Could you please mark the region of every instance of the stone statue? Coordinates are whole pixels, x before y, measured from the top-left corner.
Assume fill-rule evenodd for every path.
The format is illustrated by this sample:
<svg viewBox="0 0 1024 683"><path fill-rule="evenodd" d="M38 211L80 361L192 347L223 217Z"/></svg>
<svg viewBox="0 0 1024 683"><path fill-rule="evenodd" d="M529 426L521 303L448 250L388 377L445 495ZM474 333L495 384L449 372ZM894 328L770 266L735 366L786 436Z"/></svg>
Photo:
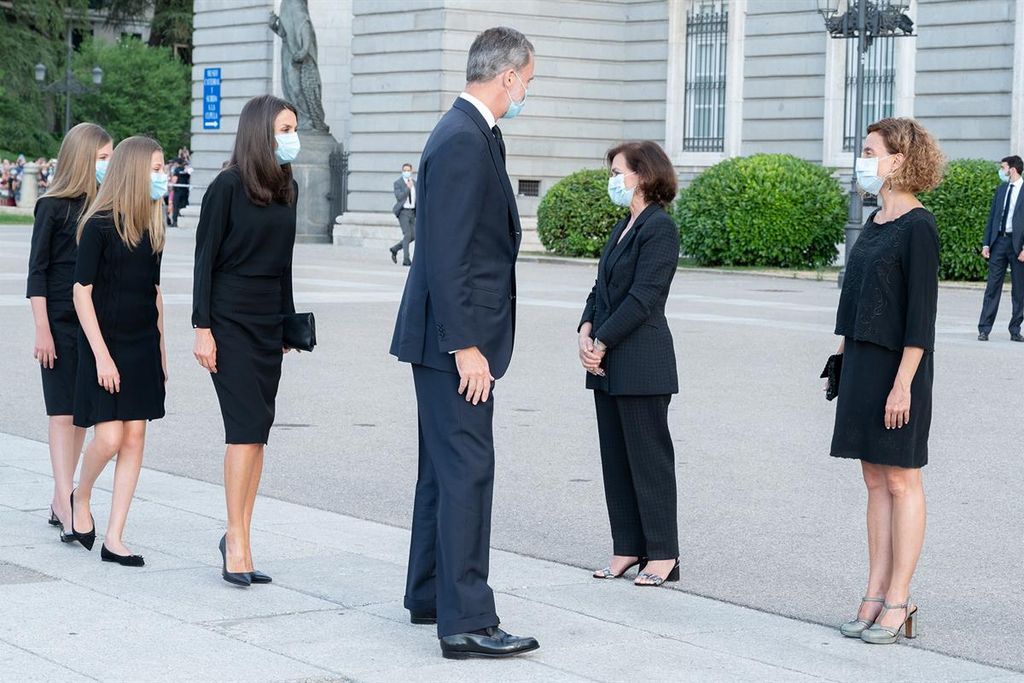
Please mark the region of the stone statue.
<svg viewBox="0 0 1024 683"><path fill-rule="evenodd" d="M329 133L329 128L326 123L321 96L322 85L317 62L317 45L315 33L309 12L307 0L282 0L280 16L270 13L269 28L282 38L282 76L283 96L296 107L298 114L298 130L310 130Z"/></svg>

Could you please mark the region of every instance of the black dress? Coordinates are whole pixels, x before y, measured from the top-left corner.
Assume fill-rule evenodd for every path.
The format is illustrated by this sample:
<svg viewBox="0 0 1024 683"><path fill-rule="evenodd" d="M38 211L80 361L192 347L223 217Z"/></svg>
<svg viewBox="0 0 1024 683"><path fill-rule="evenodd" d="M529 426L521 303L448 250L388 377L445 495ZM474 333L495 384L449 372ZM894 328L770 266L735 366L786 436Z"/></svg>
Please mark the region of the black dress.
<svg viewBox="0 0 1024 683"><path fill-rule="evenodd" d="M75 282L93 286L92 297L102 336L120 376L120 392L111 394L98 383L95 357L83 330L79 332L79 358L74 407L74 424L83 428L107 421L152 420L164 417L165 383L161 358L156 289L160 281L161 254L154 253L147 232L136 247L130 249L119 237L110 214L92 216L83 228L75 271Z"/></svg>
<svg viewBox="0 0 1024 683"><path fill-rule="evenodd" d="M196 328L210 328L217 348L216 373L211 374L221 408L227 444L266 444L273 423L283 355L282 313L294 313L292 286L292 256L296 231L296 207L276 202L262 208L248 198L237 168L228 168L216 177L204 195L196 239L192 324Z"/></svg>
<svg viewBox="0 0 1024 683"><path fill-rule="evenodd" d="M928 463L928 440L932 410L933 361L939 265L939 239L932 213L919 207L890 222L876 225L872 214L849 256L837 315L836 334L845 336L845 349L831 452L834 457L855 458L876 464L918 469ZM905 347L920 347L926 350L911 385L910 423L899 429L886 429L884 423L885 404L892 389Z"/></svg>
<svg viewBox="0 0 1024 683"><path fill-rule="evenodd" d="M43 391L47 415L73 415L74 390L77 367L77 339L79 326L72 295L77 248L76 237L77 222L84 207L85 197L69 198L44 197L37 201L30 250L26 297L46 297L47 315L56 353L53 369L41 367Z"/></svg>

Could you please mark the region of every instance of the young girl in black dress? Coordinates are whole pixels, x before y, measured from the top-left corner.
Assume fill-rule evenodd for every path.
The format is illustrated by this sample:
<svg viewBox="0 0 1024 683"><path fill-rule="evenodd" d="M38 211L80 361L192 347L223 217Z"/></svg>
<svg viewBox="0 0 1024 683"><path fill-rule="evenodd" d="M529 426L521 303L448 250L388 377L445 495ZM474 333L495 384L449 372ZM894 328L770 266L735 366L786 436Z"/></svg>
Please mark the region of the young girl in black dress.
<svg viewBox="0 0 1024 683"><path fill-rule="evenodd" d="M95 540L95 525L89 508L93 486L110 459L117 454L111 510L101 555L103 560L130 566L143 566L143 557L131 554L122 541L124 527L141 468L147 420L164 417L166 366L163 332L163 304L160 289L160 265L165 236L161 201L166 189L162 150L153 139L132 136L119 144L112 155L105 180L94 203L86 211L78 226L79 251L75 271L74 299L81 325L79 337L79 361L73 421L79 427L95 427L95 435L85 451L78 488L71 494L73 536L90 550Z"/></svg>
<svg viewBox="0 0 1024 683"><path fill-rule="evenodd" d="M292 293L292 255L295 238L297 189L290 167L299 150L295 108L284 100L268 95L251 99L242 110L230 165L216 177L204 195L196 239L192 325L195 329L194 356L211 374L221 408L225 430L225 481L227 508L227 531L220 544L223 579L239 586L271 582L270 577L254 569L250 544L251 520L264 460L264 449L273 423L284 350L282 314L295 312Z"/></svg>
<svg viewBox="0 0 1024 683"><path fill-rule="evenodd" d="M27 294L31 304L36 329L34 355L41 368L44 399L49 422L49 448L54 480L54 490L49 519L50 524L61 528L61 540L73 540L73 536L64 534L64 528L70 528L69 498L86 431L74 426L72 419L77 356L78 319L71 299L77 249L76 236L77 224L83 212L94 199L113 148L111 138L102 127L89 123L80 123L70 130L61 145L56 173L47 192L36 204L28 269Z"/></svg>

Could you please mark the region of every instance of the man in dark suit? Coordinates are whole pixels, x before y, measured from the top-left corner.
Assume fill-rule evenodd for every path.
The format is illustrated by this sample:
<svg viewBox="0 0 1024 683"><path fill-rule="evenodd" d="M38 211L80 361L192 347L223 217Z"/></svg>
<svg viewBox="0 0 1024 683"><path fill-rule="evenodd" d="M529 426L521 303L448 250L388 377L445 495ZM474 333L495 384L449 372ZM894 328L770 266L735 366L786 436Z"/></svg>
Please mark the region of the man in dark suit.
<svg viewBox="0 0 1024 683"><path fill-rule="evenodd" d="M416 229L420 244L405 286L390 353L412 365L419 417L419 462L405 603L413 623L436 623L443 656L450 658L515 655L538 648L536 639L512 636L499 629L492 590L487 583L494 467L492 383L504 375L512 355L515 321L515 264L522 234L514 194L505 166L505 147L496 118L512 118L523 108L534 69L533 46L520 32L507 28L493 28L477 36L469 52L466 89L436 125L423 151L418 175Z"/></svg>
<svg viewBox="0 0 1024 683"><path fill-rule="evenodd" d="M413 176L413 166L407 163L402 166L402 175L394 181L394 194L396 201L393 207L393 213L399 221L403 234L403 238L389 249L393 263L397 263L397 251L403 251L403 266L411 266L409 244L415 240L416 185Z"/></svg>
<svg viewBox="0 0 1024 683"><path fill-rule="evenodd" d="M1009 327L1011 341L1024 342L1024 338L1021 334L1021 326L1024 319L1024 201L1024 194L1020 191L1024 183L1024 161L1017 154L1001 159L1000 177L1003 182L998 187L992 202L983 240L982 254L989 262L988 278L979 325L978 341L988 341L998 310L1007 267L1011 270L1011 293L1012 311Z"/></svg>

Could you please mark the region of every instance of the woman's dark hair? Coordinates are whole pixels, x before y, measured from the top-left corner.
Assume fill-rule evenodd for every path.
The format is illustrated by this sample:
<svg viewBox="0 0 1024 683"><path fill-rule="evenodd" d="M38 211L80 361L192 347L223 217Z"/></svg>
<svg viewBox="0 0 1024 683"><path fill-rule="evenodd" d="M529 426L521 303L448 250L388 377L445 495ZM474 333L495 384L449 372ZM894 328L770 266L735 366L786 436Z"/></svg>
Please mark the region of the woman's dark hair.
<svg viewBox="0 0 1024 683"><path fill-rule="evenodd" d="M291 205L295 200L295 193L292 182L291 164L280 165L275 156L275 136L274 121L278 114L286 109L298 115L295 107L288 102L272 95L262 95L249 100L241 111L232 155L228 166L237 168L249 199L258 206L267 206L273 201Z"/></svg>
<svg viewBox="0 0 1024 683"><path fill-rule="evenodd" d="M608 151L606 157L609 167L620 152L625 158L629 168L640 176L638 188L648 201L659 204L664 208L670 205L677 193L677 175L674 167L661 146L652 141L639 141L619 144Z"/></svg>
<svg viewBox="0 0 1024 683"><path fill-rule="evenodd" d="M1016 170L1019 174L1024 173L1024 160L1022 160L1020 156L1012 155L1001 159L1001 163L1007 163L1008 167Z"/></svg>

